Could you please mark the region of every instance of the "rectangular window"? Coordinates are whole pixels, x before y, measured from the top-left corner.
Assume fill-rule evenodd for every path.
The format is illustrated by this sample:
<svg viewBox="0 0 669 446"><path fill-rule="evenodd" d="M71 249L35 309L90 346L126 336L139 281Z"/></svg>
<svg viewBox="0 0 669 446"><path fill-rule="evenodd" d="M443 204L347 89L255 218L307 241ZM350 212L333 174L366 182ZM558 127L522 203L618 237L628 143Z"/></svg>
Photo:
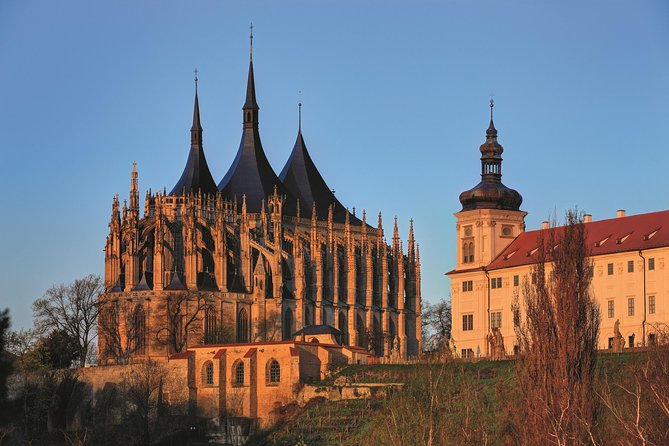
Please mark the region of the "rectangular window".
<svg viewBox="0 0 669 446"><path fill-rule="evenodd" d="M614 316L614 300L608 300L608 318L613 318Z"/></svg>
<svg viewBox="0 0 669 446"><path fill-rule="evenodd" d="M614 264L612 263L608 263L607 266L607 274L609 275L613 275L614 271Z"/></svg>
<svg viewBox="0 0 669 446"><path fill-rule="evenodd" d="M632 260L628 261L627 266L628 273L630 273L634 272L634 262L635 261Z"/></svg>
<svg viewBox="0 0 669 446"><path fill-rule="evenodd" d="M519 275L514 275L513 278L513 286L515 287L519 286Z"/></svg>
<svg viewBox="0 0 669 446"><path fill-rule="evenodd" d="M502 313L500 312L492 312L491 315L491 328L501 328L502 324Z"/></svg>
<svg viewBox="0 0 669 446"><path fill-rule="evenodd" d="M648 296L648 310L649 314L655 314L655 296Z"/></svg>
<svg viewBox="0 0 669 446"><path fill-rule="evenodd" d="M613 343L614 339L613 337L609 337L608 340L608 348L611 349L613 348Z"/></svg>
<svg viewBox="0 0 669 446"><path fill-rule="evenodd" d="M473 291L473 281L469 280L470 281L463 281L462 284L462 291L464 292L468 292Z"/></svg>
<svg viewBox="0 0 669 446"><path fill-rule="evenodd" d="M472 331L473 329L473 314L467 314L462 316L463 331Z"/></svg>
<svg viewBox="0 0 669 446"><path fill-rule="evenodd" d="M649 258L648 261L648 270L654 270L655 268L655 259L653 258Z"/></svg>
<svg viewBox="0 0 669 446"><path fill-rule="evenodd" d="M497 277L499 278L492 278L491 281L491 288L493 289L502 288L502 281L501 277Z"/></svg>
<svg viewBox="0 0 669 446"><path fill-rule="evenodd" d="M633 348L635 345L635 338L634 334L628 337L628 344L629 348Z"/></svg>
<svg viewBox="0 0 669 446"><path fill-rule="evenodd" d="M461 352L461 357L464 358L472 358L474 357L474 353L473 349L469 348L465 349L462 349Z"/></svg>
<svg viewBox="0 0 669 446"><path fill-rule="evenodd" d="M634 298L628 298L628 316L634 316L635 311L634 304Z"/></svg>

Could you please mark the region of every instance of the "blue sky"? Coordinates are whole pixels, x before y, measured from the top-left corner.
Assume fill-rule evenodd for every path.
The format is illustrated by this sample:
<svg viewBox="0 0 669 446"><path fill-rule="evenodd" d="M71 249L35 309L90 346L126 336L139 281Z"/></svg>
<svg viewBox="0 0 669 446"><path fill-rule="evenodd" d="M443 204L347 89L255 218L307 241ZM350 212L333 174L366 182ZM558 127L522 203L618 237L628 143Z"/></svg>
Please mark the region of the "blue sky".
<svg viewBox="0 0 669 446"><path fill-rule="evenodd" d="M449 285L444 273L455 264L455 213L459 210L458 194L479 182L479 145L484 141L490 92L496 96L495 121L504 150L503 182L523 194L528 229L535 229L551 214L576 206L592 214L595 220L614 217L618 208L633 214L669 209L667 189L669 94L669 4L665 1L410 1L129 1L102 2L1 0L0 5L0 189L0 308L10 307L16 328L31 324L30 304L54 283L66 283L90 273L103 273L103 248L114 193L127 197L132 162L137 160L141 190L171 188L179 178L187 157L192 112L194 67L200 70L200 101L206 156L217 183L234 158L241 134L241 114L248 61L248 22L255 23L254 60L262 139L268 158L278 174L296 140L298 91L302 91L304 136L313 159L342 203L373 216L382 210L388 232L396 214L405 240L412 217L423 263L423 298L429 301L448 296Z"/></svg>

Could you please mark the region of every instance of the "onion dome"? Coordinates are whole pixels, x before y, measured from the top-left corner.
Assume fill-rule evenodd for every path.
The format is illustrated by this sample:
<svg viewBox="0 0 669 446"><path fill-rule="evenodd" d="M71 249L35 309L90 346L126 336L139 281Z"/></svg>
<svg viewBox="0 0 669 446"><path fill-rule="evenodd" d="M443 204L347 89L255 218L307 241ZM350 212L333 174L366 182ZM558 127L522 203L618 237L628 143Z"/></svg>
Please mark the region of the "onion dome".
<svg viewBox="0 0 669 446"><path fill-rule="evenodd" d="M323 220L328 218L329 206L333 206L333 221L339 223L345 223L347 213L351 225L362 225L361 221L347 210L335 196L316 167L307 149L301 130L301 104L299 104L300 110L300 115L297 138L290 156L282 170L279 177L288 191L298 198L302 209L313 209L315 203L317 218Z"/></svg>
<svg viewBox="0 0 669 446"><path fill-rule="evenodd" d="M522 202L522 196L517 191L507 187L501 181L502 174L501 170L503 147L497 142L497 131L493 122L493 110L494 104L491 98L490 104L491 110L490 124L486 132L486 142L480 146L482 170L481 175L481 182L471 189L461 193L459 198L462 205L462 211L481 209L497 209L518 211Z"/></svg>
<svg viewBox="0 0 669 446"><path fill-rule="evenodd" d="M200 124L199 104L197 90L197 73L194 81L196 87L194 105L193 124L191 130L191 146L186 165L180 178L170 193L170 195L179 195L191 193L216 194L218 191L216 184L210 172L204 153L202 142L202 134L203 130Z"/></svg>

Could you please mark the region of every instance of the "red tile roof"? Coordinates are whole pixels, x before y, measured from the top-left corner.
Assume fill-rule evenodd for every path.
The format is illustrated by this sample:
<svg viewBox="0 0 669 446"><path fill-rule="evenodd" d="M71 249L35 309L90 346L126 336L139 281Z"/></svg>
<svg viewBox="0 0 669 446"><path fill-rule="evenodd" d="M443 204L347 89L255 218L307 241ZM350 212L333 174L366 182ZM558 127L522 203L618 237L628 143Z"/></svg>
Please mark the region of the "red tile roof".
<svg viewBox="0 0 669 446"><path fill-rule="evenodd" d="M173 354L170 356L169 357L170 360L181 359L188 359L192 353L191 351L186 351L182 352Z"/></svg>
<svg viewBox="0 0 669 446"><path fill-rule="evenodd" d="M220 358L225 354L226 350L224 349L219 349L215 355L214 354L213 359L218 359Z"/></svg>
<svg viewBox="0 0 669 446"><path fill-rule="evenodd" d="M256 353L257 349L258 348L252 348L247 351L247 352L244 356L245 358L249 358L251 357Z"/></svg>
<svg viewBox="0 0 669 446"><path fill-rule="evenodd" d="M592 256L650 249L669 246L669 210L585 223L586 230L587 244ZM538 245L538 238L542 230L536 230L520 234L511 244L488 265L487 270L494 270L536 263L536 249ZM545 231L557 231L558 236L562 231L564 227L556 227Z"/></svg>

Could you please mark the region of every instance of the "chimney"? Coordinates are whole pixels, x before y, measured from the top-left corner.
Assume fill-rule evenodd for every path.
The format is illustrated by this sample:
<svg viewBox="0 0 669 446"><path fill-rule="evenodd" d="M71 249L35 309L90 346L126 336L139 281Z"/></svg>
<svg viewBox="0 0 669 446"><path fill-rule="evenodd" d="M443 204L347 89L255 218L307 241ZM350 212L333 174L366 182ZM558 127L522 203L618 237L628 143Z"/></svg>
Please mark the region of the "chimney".
<svg viewBox="0 0 669 446"><path fill-rule="evenodd" d="M542 230L549 229L550 225L551 224L547 221L542 221L541 226L541 228Z"/></svg>
<svg viewBox="0 0 669 446"><path fill-rule="evenodd" d="M617 210L617 218L622 218L626 216L626 211L623 209L619 209L621 210Z"/></svg>
<svg viewBox="0 0 669 446"><path fill-rule="evenodd" d="M589 223L592 222L592 215L590 214L584 214L583 222L585 223Z"/></svg>

